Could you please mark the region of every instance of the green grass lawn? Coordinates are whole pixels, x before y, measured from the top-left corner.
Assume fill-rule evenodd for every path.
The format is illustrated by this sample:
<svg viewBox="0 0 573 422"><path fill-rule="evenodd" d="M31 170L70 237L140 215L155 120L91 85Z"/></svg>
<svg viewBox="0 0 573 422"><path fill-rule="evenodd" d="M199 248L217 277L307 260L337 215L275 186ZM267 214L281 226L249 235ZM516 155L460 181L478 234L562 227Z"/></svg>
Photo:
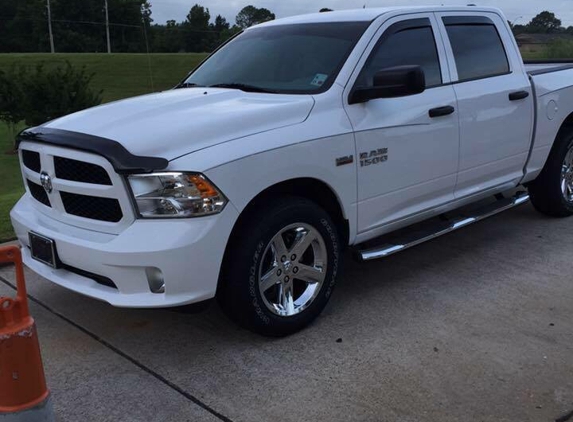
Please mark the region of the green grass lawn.
<svg viewBox="0 0 573 422"><path fill-rule="evenodd" d="M522 57L525 61L530 60L551 60L547 51L547 49L543 48L538 49L540 50L534 51L530 51L522 52Z"/></svg>
<svg viewBox="0 0 573 422"><path fill-rule="evenodd" d="M35 66L41 62L45 62L47 66L54 66L69 61L75 66L86 66L89 72L94 73L92 84L93 88L98 90L103 89L103 101L107 102L115 100L171 88L185 77L187 73L196 67L199 62L205 58L206 54L153 54L148 56L140 54L0 54L0 69L5 69L15 65ZM0 123L0 193L0 243L15 238L9 219L9 212L24 191L21 179L17 155L8 153L12 149L13 140L9 137L7 128Z"/></svg>
<svg viewBox="0 0 573 422"><path fill-rule="evenodd" d="M23 54L0 54L0 70L15 65L35 66L42 61L48 66L64 64L66 60L76 66L85 66L90 73L95 73L91 84L96 90L104 89L103 100L106 102L152 92L164 90L172 87L180 81L205 58L206 54L152 54L148 56L143 54Z"/></svg>
<svg viewBox="0 0 573 422"><path fill-rule="evenodd" d="M21 177L17 155L5 153L12 149L12 143L8 136L8 130L6 126L0 124L0 179L3 183L0 183L0 242L8 240L14 237L9 217L10 210L22 194L24 190Z"/></svg>

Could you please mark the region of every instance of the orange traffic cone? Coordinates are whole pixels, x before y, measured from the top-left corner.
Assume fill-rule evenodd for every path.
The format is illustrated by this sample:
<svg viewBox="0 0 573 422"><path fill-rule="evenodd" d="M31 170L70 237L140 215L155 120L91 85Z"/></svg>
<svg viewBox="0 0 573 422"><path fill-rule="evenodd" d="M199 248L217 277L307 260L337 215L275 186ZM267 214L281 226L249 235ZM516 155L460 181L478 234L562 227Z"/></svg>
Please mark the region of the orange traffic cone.
<svg viewBox="0 0 573 422"><path fill-rule="evenodd" d="M35 323L29 312L21 253L19 248L13 246L0 248L0 263L13 263L15 267L17 284L17 295L15 299L0 296L0 422L49 422L54 421L53 409L49 393L46 384Z"/></svg>

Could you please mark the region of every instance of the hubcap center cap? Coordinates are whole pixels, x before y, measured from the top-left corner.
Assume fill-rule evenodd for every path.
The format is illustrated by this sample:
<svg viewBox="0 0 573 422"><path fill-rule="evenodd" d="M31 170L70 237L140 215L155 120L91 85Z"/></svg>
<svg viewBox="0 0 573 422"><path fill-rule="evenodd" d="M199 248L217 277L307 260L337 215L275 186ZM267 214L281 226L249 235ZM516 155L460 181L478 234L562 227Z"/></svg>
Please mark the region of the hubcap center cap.
<svg viewBox="0 0 573 422"><path fill-rule="evenodd" d="M285 273L286 274L290 274L292 269L292 262L288 260L283 263L283 269Z"/></svg>

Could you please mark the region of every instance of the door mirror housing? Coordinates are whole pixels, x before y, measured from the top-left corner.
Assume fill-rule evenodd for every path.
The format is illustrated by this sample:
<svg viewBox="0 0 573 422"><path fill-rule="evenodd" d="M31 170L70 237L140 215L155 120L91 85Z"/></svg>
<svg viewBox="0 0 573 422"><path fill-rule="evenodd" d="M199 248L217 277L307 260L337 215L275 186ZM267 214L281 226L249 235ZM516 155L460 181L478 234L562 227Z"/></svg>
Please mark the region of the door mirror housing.
<svg viewBox="0 0 573 422"><path fill-rule="evenodd" d="M382 98L392 98L408 96L418 94L424 92L426 87L425 76L423 69L419 66L407 65L409 66L401 66L384 69L376 73L373 78L373 87L357 87L351 92L349 100L350 104L364 103L370 100Z"/></svg>

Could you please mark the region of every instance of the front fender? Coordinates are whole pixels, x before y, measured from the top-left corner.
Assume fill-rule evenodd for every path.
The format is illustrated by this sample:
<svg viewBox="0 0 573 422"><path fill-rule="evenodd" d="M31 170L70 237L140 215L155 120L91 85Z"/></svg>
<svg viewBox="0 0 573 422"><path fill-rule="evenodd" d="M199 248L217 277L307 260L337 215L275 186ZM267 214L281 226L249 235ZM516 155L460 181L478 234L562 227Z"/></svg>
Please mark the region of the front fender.
<svg viewBox="0 0 573 422"><path fill-rule="evenodd" d="M337 158L353 155L354 148L354 138L352 134L347 134L295 144L253 155L207 170L205 175L218 186L240 213L260 193L274 185L293 179L306 178L316 179L328 185L337 197L344 216L349 222L350 244L356 235L356 162L337 166Z"/></svg>

